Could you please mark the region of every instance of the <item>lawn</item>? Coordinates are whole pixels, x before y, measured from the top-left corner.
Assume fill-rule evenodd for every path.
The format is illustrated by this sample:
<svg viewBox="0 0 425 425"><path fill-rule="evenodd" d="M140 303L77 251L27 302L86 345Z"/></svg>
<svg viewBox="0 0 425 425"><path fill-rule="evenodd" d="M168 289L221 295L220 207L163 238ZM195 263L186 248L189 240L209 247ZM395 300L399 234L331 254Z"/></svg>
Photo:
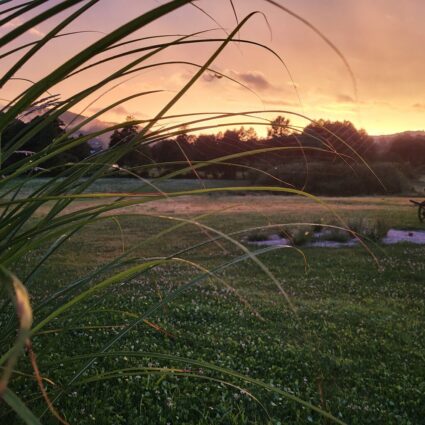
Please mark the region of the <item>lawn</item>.
<svg viewBox="0 0 425 425"><path fill-rule="evenodd" d="M42 304L50 295L66 287L132 247L130 267L147 258L168 260L128 280L123 279L71 308L37 332L33 339L33 347L46 388L58 411L70 424L279 424L332 423L296 400L294 396L314 405L349 424L420 424L425 416L425 329L424 246L405 244L385 246L371 242L364 247L336 249L326 248L275 249L259 254L264 270L247 255L261 248L245 243L249 232L235 234L232 241L218 236L250 228L296 222L321 223L356 220L381 220L392 227L421 229L414 211L405 197L321 198L322 204L309 199L268 194L236 194L215 193L153 201L122 210L76 234L57 251L30 281L29 289L35 309L35 325L68 295L63 294L48 304ZM11 386L37 414L47 409L33 378L15 374ZM93 191L133 192L146 191L132 180L100 181ZM41 252L36 252L16 266L20 279L42 257ZM107 271L100 271L77 287L77 294L100 281ZM3 404L0 408L0 423L19 423ZM94 363L71 383L71 378L89 361L85 354L99 353ZM167 191L192 189L189 183L173 182L174 186L161 188ZM17 368L24 374L33 374L25 358L21 358ZM47 410L42 419L43 424L58 423ZM136 318L144 319L121 337L117 338ZM115 338L116 342L102 355L101 350ZM92 201L84 200L75 204L79 209ZM252 381L242 380L237 373L250 377ZM269 391L268 385L278 388L280 393ZM46 212L40 208L36 221ZM257 385L252 379L260 380L267 385ZM1 326L9 325L3 315ZM277 283L289 298L289 304Z"/></svg>

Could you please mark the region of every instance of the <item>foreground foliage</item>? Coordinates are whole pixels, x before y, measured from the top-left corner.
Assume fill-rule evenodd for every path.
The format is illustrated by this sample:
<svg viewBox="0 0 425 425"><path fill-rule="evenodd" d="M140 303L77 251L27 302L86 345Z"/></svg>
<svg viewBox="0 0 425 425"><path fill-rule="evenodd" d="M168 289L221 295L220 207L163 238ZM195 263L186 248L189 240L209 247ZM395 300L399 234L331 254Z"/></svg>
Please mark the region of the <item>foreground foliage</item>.
<svg viewBox="0 0 425 425"><path fill-rule="evenodd" d="M424 390L423 356L425 352L423 311L425 301L421 277L424 271L423 246L401 245L375 250L379 258L379 268L363 248L333 249L304 249L310 267L306 273L301 256L292 250L281 250L262 255L262 260L275 275L280 276L296 307L296 315L282 297L276 296L275 286L266 280L258 266L249 262L217 273L217 277L193 287L148 317L146 322L131 330L111 352L99 357L77 382L68 386L69 375L87 361L86 353L99 353L103 346L143 311L185 285L197 273L187 264L163 265L125 283L109 287L78 306L66 317L55 320L33 338L33 344L49 393L53 396L65 386L66 391L57 406L70 423L140 424L149 423L321 423L320 415L287 398L207 367L204 362L264 381L336 414L344 422L358 424L398 423L403 424L419 423L425 411L422 395ZM206 239L203 233L191 226L177 230L165 241L151 238L171 225L159 217L136 215L117 215L124 238L114 238L110 222L89 226L86 232L70 239L55 255L35 279L32 293L35 304L55 288L60 289L66 280L84 275L109 258L119 255L123 246L145 241L136 254L144 256L153 250L163 257ZM346 217L386 218L395 226L413 226L416 219L412 211L397 201L391 215L380 207L381 200L369 198L361 204L354 200L341 201ZM263 225L269 221L279 222L283 211L262 217L255 214L226 212L205 218L201 222L227 232ZM190 254L190 260L210 269L226 260L238 257L238 249L222 240L220 246L211 243ZM13 387L18 393L37 394L37 385L33 380L17 375ZM46 408L39 396L27 403L40 415ZM287 219L293 221L305 203L286 197L295 206ZM39 256L34 255L21 264L23 274ZM324 215L313 209L308 219L319 221ZM217 197L214 202L224 205L230 202L228 197ZM254 202L262 197L244 197L238 201ZM188 207L196 198L183 201ZM231 283L236 292L219 279ZM22 372L31 373L24 364Z"/></svg>
<svg viewBox="0 0 425 425"><path fill-rule="evenodd" d="M142 182L135 192L87 191L101 178L123 172L119 162L136 148L142 153L145 146L183 135L181 119L200 130L212 127L210 120L234 117L235 113L169 115L173 107L211 66L257 12L236 19L235 29L214 40L202 33L167 36L167 42L144 38L148 45L134 51L133 47L140 39L128 39L131 35L182 7L195 7L191 0L170 0L142 13L97 40L53 69L46 69L44 75L2 106L0 118L0 279L1 291L0 418L5 423L114 423L179 422L206 423L221 420L232 422L327 421L342 423L358 405L357 397L343 388L335 400L325 379L333 372L335 352L331 353L329 369L318 355L310 353L310 347L318 347L319 339L309 337L319 330L328 310L309 308L313 300L295 297L301 289L291 285L291 272L302 285L312 286L303 276L303 263L292 271L283 270L276 248L251 249L242 243L232 224L247 224L239 214L228 228L220 215L208 222L205 217L142 211L133 217L114 216L151 205L154 200L221 192L222 188L202 188L164 193L155 182ZM181 44L213 43L215 47L186 83L125 142L86 157L86 142L109 131L128 129L141 122L126 122L87 134L79 134L81 127L126 101L159 92L150 90L116 100L83 121L70 123L65 132L59 126L62 115L88 101L90 105L137 72L160 65L149 61ZM100 1L96 0L31 1L23 2L2 1L1 24L11 28L0 40L1 59L6 58L6 69L0 79L0 87L13 81L45 45L64 35L63 30ZM118 58L123 58L115 70L90 83L83 78L72 94L62 99L49 92L63 81ZM402 410L391 409L379 400L372 404L375 417L406 420L415 419L413 407L418 405L413 389L419 387L408 373L401 389L407 394L408 405ZM290 185L275 187L227 187L228 193L255 191L297 194L314 201L340 220L324 202ZM33 43L21 44L20 37L33 27L49 19L57 18L46 35ZM273 0L264 0L305 23L333 49L353 76L350 68L340 51L312 25ZM363 158L343 140L337 137L354 160L380 181ZM189 162L184 169L167 173L169 179L209 165ZM281 58L265 45L239 38L237 43L254 45L271 53L285 67ZM22 126L20 119L36 109L41 115ZM404 334L419 342L417 330L402 328ZM217 159L222 162L238 159L246 153L238 153ZM200 392L206 388L211 391L213 407ZM197 403L179 400L185 389ZM358 259L369 262L373 255L360 251ZM287 346L282 331L296 338ZM329 343L341 358L342 346ZM334 153L325 143L317 150ZM53 139L46 144L43 135L53 133ZM248 338L245 346L241 344L241 331ZM408 354L420 352L422 346L415 346ZM352 339L353 330L341 328ZM9 55L22 55L8 63ZM8 131L15 126L21 128L17 133ZM241 327L231 330L233 320ZM418 306L412 303L412 316ZM156 189L155 196L146 186ZM303 253L296 251L298 262Z"/></svg>

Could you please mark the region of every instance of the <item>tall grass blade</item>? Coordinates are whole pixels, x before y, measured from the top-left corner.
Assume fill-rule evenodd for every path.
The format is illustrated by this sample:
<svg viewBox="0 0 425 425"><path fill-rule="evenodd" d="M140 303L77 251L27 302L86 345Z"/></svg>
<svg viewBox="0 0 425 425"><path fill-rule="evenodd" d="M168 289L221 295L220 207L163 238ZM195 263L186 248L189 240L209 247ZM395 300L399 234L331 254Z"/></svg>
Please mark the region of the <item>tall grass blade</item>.
<svg viewBox="0 0 425 425"><path fill-rule="evenodd" d="M19 327L17 336L12 347L8 352L8 353L0 357L0 366L5 365L3 373L0 379L0 398L4 394L6 390L15 365L22 350L27 343L30 335L30 331L33 319L33 316L28 293L25 287L14 275L9 272L2 266L0 266L0 285L7 290L14 302L16 314L19 320Z"/></svg>
<svg viewBox="0 0 425 425"><path fill-rule="evenodd" d="M79 9L70 16L65 19L58 25L54 28L45 36L38 42L21 58L17 61L14 64L5 74L0 80L0 88L27 62L34 57L34 55L46 45L50 41L63 29L80 16L86 11L100 1L98 0L91 0L91 1Z"/></svg>
<svg viewBox="0 0 425 425"><path fill-rule="evenodd" d="M9 389L6 389L2 397L5 403L6 403L14 410L18 417L20 417L25 424L30 425L41 425L41 422L37 418L25 404L14 392Z"/></svg>
<svg viewBox="0 0 425 425"><path fill-rule="evenodd" d="M64 0L58 4L35 16L12 30L3 36L0 40L0 48L6 45L23 34L27 31L44 21L69 8L83 1L84 0ZM24 13L28 10L41 4L46 2L46 0L42 1L35 1L33 5L30 5L25 8L20 10L18 14ZM1 25L11 20L10 16L0 21L0 25Z"/></svg>

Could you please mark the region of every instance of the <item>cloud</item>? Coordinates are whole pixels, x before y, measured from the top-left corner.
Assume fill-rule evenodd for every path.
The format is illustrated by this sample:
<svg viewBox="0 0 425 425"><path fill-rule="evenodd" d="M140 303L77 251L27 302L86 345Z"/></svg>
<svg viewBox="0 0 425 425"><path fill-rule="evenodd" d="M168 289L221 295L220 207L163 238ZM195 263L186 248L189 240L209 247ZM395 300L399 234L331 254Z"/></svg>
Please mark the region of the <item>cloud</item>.
<svg viewBox="0 0 425 425"><path fill-rule="evenodd" d="M414 108L420 110L425 110L425 103L416 103L411 106Z"/></svg>
<svg viewBox="0 0 425 425"><path fill-rule="evenodd" d="M112 109L112 113L113 112L116 114L120 114L128 116L130 116L134 114L128 110L128 109L121 105L118 106Z"/></svg>
<svg viewBox="0 0 425 425"><path fill-rule="evenodd" d="M264 104L273 106L290 107L298 107L302 106L298 103L296 102L287 101L283 99L277 98L271 98L267 99L263 99Z"/></svg>
<svg viewBox="0 0 425 425"><path fill-rule="evenodd" d="M340 104L325 104L318 106L315 108L319 111L327 113L337 113L341 115L343 114L350 115L356 114L357 110L349 107L350 106L343 107L342 108Z"/></svg>
<svg viewBox="0 0 425 425"><path fill-rule="evenodd" d="M129 116L134 115L133 112L129 111L128 109L121 105L119 105L108 111L109 113L113 113L117 115L122 115ZM100 112L103 108L101 107L93 107L88 110L92 113L96 113Z"/></svg>
<svg viewBox="0 0 425 425"><path fill-rule="evenodd" d="M252 88L259 90L264 90L271 89L272 85L266 78L263 73L256 71L252 71L242 72L232 71L235 75L237 80L245 83Z"/></svg>
<svg viewBox="0 0 425 425"><path fill-rule="evenodd" d="M10 29L12 30L18 27L23 24L22 20L18 18L15 18L3 25L2 29ZM46 35L46 34L36 27L32 27L26 32L28 33L35 36L40 37L42 37Z"/></svg>
<svg viewBox="0 0 425 425"><path fill-rule="evenodd" d="M16 18L12 20L3 25L2 29L3 28L8 29L13 29L17 27L22 24L22 21L19 19Z"/></svg>
<svg viewBox="0 0 425 425"><path fill-rule="evenodd" d="M345 94L338 94L336 97L336 101L339 103L355 103L355 102L354 98L349 95Z"/></svg>
<svg viewBox="0 0 425 425"><path fill-rule="evenodd" d="M40 37L44 37L46 34L40 30L36 27L32 27L34 28L31 28L28 32L33 35Z"/></svg>
<svg viewBox="0 0 425 425"><path fill-rule="evenodd" d="M204 73L202 76L202 80L205 82L210 83L217 81L223 78L223 76L215 73L209 72L208 73Z"/></svg>
<svg viewBox="0 0 425 425"><path fill-rule="evenodd" d="M249 71L241 72L234 70L225 70L219 72L224 75L237 81L242 84L246 85L252 89L257 90L267 90L273 87L271 83L267 79L263 73L258 71ZM204 82L211 83L221 81L226 78L221 75L217 73L212 72L208 72L203 75L202 79Z"/></svg>

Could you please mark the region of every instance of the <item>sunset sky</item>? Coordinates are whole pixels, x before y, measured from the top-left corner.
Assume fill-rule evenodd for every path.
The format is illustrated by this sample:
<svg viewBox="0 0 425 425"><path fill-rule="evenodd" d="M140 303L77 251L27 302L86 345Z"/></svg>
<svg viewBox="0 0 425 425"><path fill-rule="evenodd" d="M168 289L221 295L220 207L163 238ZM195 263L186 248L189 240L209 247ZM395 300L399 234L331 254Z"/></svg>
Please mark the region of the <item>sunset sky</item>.
<svg viewBox="0 0 425 425"><path fill-rule="evenodd" d="M279 54L292 74L296 89L285 69L276 57L262 48L236 43L228 47L216 61L213 68L249 87L255 94L231 81L207 73L188 94L173 108L172 113L221 111L232 112L251 110L280 109L302 113L313 119L350 120L358 127L365 128L369 134L387 134L407 130L425 130L425 55L422 50L425 43L425 27L422 22L425 12L425 2L421 0L284 0L277 1L310 22L338 47L349 63L355 76L358 89L357 99L349 73L336 53L306 25L262 0L234 0L239 20L255 9L264 12L272 30L271 34L263 15L259 14L253 17L240 32L240 37L265 44ZM160 89L165 92L129 102L102 117L104 121L119 122L129 115L142 119L152 116L195 72L195 68L187 65L172 65L141 72L90 107L89 112L93 112L110 102L135 92ZM149 0L102 0L63 32L90 30L106 33L147 10L166 2ZM16 76L36 80L77 51L103 36L98 32L68 36L54 41L27 66ZM207 29L217 28L217 24L192 5L185 7L138 32L137 36L169 34L186 34ZM151 62L176 60L191 61L201 64L212 54L217 44L208 43L169 49ZM57 86L53 92L67 96L125 63L117 61L84 73ZM197 1L226 31L234 28L236 22L228 0ZM58 19L38 25L22 37L19 44L39 39ZM0 98L11 99L28 84L14 80L1 91ZM224 37L226 32L219 28L200 37ZM0 29L2 35L22 21L14 21ZM6 69L18 55L2 61L2 69ZM305 126L306 121L291 119L296 125Z"/></svg>

